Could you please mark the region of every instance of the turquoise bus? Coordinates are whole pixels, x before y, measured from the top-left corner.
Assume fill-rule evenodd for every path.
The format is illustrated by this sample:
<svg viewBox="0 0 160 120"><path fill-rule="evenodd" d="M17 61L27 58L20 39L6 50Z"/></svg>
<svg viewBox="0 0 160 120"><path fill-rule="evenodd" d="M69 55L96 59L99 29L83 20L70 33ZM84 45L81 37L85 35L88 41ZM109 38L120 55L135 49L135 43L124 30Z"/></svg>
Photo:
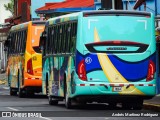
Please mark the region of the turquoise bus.
<svg viewBox="0 0 160 120"><path fill-rule="evenodd" d="M56 105L60 101L65 100L65 106L68 108L72 108L74 102L85 104L94 102L103 103L107 103L111 107L115 107L120 102L125 109L142 109L144 99L151 99L156 93L156 54L156 45L154 27L154 18L153 13L132 11L106 11L93 11L73 13L49 19L46 24L45 30L42 34L40 42L40 46L43 52L43 56L42 89L43 93L48 95L49 104Z"/></svg>

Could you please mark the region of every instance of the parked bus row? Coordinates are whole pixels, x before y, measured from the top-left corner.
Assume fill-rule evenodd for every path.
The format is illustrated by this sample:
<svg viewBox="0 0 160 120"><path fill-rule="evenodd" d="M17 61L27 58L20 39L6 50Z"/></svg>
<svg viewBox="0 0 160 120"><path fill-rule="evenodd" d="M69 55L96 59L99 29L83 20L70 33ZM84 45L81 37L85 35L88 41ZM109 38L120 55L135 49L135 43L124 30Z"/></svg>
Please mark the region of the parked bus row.
<svg viewBox="0 0 160 120"><path fill-rule="evenodd" d="M6 44L8 47L8 59L7 76L10 89L10 94L14 96L18 92L20 97L42 91L42 93L48 95L49 104L54 105L58 104L59 101L65 100L65 106L68 108L72 108L74 102L81 104L85 104L94 102L103 103L108 103L110 107L115 107L117 103L122 103L123 108L132 109L142 109L144 99L150 99L155 96L156 92L156 44L154 28L154 18L153 13L132 11L91 11L89 12L81 12L69 14L49 19L45 22L45 26L43 22L30 22L12 27Z"/></svg>

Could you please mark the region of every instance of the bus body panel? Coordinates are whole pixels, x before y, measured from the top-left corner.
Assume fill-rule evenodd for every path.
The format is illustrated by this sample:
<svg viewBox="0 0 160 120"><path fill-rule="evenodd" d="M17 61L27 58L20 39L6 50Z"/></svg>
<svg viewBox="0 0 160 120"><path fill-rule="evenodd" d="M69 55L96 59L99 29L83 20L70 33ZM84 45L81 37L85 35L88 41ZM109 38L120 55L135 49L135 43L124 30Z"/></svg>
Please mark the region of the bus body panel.
<svg viewBox="0 0 160 120"><path fill-rule="evenodd" d="M104 97L116 96L117 98L122 97L133 97L143 99L152 97L155 95L156 85L156 70L154 65L156 64L156 56L155 52L156 48L155 44L154 23L154 18L152 14L146 13L151 15L149 17L144 15L140 16L136 15L114 15L112 14L108 16L104 14L102 15L88 15L84 16L85 12L78 12L76 18L78 19L77 30L76 47L75 54L69 55L65 54L49 53L43 58L43 79L42 83L43 87L43 93L46 94L46 88L49 87L49 96L65 98L65 79L67 84L67 93L69 97L77 100L76 98L91 100L93 97L99 100ZM68 19L67 23L71 21L67 16L71 15L71 19L73 14L70 14L69 15L60 17L55 18L48 21L48 26L63 24L63 20ZM155 70L153 76L152 80L147 81L150 67L150 63ZM81 80L80 71L87 75L84 77L88 78ZM85 66L82 71L80 69L81 66ZM59 21L59 23L55 22Z"/></svg>
<svg viewBox="0 0 160 120"><path fill-rule="evenodd" d="M11 29L10 34L14 34L12 33L19 35L18 37L20 37L25 41L20 40L18 41L16 49L18 49L20 53L13 53L15 54L8 53L10 54L9 57L7 69L8 69L7 74L8 81L8 85L12 88L18 89L19 88L23 89L27 87L33 87L31 88L37 87L41 87L42 85L42 56L40 52L35 51L34 47L37 47L38 49L40 36L41 33L44 29L44 25L36 25L34 26L32 22L28 22L28 23L21 24L16 26L13 26ZM33 71L33 74L28 73L28 69L27 66L29 60ZM25 46L22 51L21 48L18 48L18 44L20 47L24 42L24 46L26 41L26 46ZM22 31L26 31L26 34L22 32ZM23 52L25 53L22 53Z"/></svg>
<svg viewBox="0 0 160 120"><path fill-rule="evenodd" d="M150 95L155 96L155 90L156 72L154 75L154 80L147 82L145 82L147 77L148 71L149 61L152 60L156 65L155 43L154 32L153 34L154 29L153 16L150 18L143 17L113 16L96 16L92 16L83 18L82 24L80 29L82 30L83 35L82 39L78 40L79 44L77 45L76 62L76 71L81 60L85 60L85 66L87 77L87 81L81 82L76 84L78 88L74 88L78 91L80 91L86 87L90 88L90 91L84 93L90 95L99 94L107 94L142 95ZM134 42L146 44L148 45L147 49L141 53L136 53L138 48L134 46L128 45L117 45L111 44L114 41L119 42L123 41L129 42ZM113 91L114 87L121 87L121 92ZM77 96L80 94L75 92L73 96ZM125 49L131 52L129 53L125 53ZM80 81L78 77L76 81ZM94 47L94 43L97 43ZM106 45L110 43L111 45ZM128 87L126 86L131 85Z"/></svg>

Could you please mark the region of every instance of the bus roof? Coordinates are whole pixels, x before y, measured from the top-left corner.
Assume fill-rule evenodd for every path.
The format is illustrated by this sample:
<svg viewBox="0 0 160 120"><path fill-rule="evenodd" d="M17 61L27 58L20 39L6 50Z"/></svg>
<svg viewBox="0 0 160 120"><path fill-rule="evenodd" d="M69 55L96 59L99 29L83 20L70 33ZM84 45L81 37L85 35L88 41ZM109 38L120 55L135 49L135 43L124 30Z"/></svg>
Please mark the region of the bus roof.
<svg viewBox="0 0 160 120"><path fill-rule="evenodd" d="M32 23L34 25L45 25L45 22L47 21L30 21L25 23L24 23L13 26L10 31L17 31L18 30L27 28L29 23Z"/></svg>
<svg viewBox="0 0 160 120"><path fill-rule="evenodd" d="M122 10L99 10L97 11L91 11L83 12L83 16L90 16L103 15L101 16L105 15L109 15L107 16L112 15L113 15L120 16L118 15L123 16L138 16L147 17L145 16L150 17L151 15L151 13L150 12L140 11L136 11Z"/></svg>
<svg viewBox="0 0 160 120"><path fill-rule="evenodd" d="M75 20L77 20L80 13L82 13L84 17L85 16L104 15L117 15L132 16L141 16L146 17L144 16L150 17L151 15L151 13L147 12L136 11L120 10L94 10L92 11L84 11L70 14L59 16L54 18L50 18L47 22L49 25L56 24L62 22L70 21Z"/></svg>
<svg viewBox="0 0 160 120"><path fill-rule="evenodd" d="M78 13L75 13L64 15L58 17L52 18L49 19L48 22L49 25L56 24L62 22L71 21L79 19L78 18L78 16L80 12L76 12Z"/></svg>
<svg viewBox="0 0 160 120"><path fill-rule="evenodd" d="M27 22L25 23L24 23L13 26L12 27L10 31L14 31L17 30L15 31L22 29L27 28L29 23L31 22Z"/></svg>

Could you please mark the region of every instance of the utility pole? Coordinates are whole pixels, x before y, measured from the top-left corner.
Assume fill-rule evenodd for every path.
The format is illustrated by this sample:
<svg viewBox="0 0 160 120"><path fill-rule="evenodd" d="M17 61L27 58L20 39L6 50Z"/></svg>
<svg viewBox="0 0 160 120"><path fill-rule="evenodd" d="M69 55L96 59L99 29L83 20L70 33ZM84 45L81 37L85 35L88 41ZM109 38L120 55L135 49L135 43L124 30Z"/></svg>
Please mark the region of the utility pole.
<svg viewBox="0 0 160 120"><path fill-rule="evenodd" d="M112 0L112 9L115 9L115 0Z"/></svg>
<svg viewBox="0 0 160 120"><path fill-rule="evenodd" d="M101 5L103 9L109 10L114 9L114 10L117 9L123 9L123 5L122 0L101 0Z"/></svg>

